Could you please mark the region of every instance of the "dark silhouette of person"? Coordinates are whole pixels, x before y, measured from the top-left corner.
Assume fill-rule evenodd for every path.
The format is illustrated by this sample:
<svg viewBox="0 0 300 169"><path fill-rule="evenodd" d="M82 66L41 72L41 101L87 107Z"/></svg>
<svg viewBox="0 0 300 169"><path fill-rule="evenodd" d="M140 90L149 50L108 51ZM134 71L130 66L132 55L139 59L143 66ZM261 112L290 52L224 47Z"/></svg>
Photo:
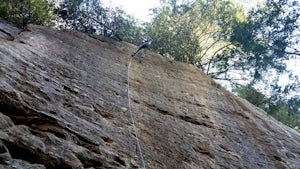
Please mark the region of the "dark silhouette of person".
<svg viewBox="0 0 300 169"><path fill-rule="evenodd" d="M136 55L137 53L143 49L144 49L148 48L151 43L151 41L147 39L144 39L136 52L131 55L132 57ZM140 64L142 62L143 58L144 57L140 57Z"/></svg>

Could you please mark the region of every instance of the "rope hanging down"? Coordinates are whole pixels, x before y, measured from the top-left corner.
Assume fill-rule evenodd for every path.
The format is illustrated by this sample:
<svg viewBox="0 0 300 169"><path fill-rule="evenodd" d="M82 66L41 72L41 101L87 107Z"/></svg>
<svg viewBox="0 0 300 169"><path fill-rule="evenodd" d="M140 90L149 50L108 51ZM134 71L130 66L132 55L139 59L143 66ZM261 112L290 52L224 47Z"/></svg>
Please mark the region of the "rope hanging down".
<svg viewBox="0 0 300 169"><path fill-rule="evenodd" d="M130 61L128 65L127 82L127 87L128 103L129 111L132 123L132 125L134 129L135 135L137 142L138 149L140 156L141 161L143 166L143 169L147 169L146 168L141 147L138 137L138 133L137 128L136 128L134 119L131 107L130 91L129 89L130 89L129 83L130 85L129 80L129 71L131 64L131 59L130 57Z"/></svg>

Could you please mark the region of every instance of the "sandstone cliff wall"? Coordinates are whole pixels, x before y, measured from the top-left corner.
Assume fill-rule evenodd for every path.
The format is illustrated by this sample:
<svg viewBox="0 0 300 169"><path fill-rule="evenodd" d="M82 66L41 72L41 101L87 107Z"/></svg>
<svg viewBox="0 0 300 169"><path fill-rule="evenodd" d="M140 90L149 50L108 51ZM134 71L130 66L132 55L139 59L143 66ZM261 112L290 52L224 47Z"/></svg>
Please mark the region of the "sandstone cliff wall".
<svg viewBox="0 0 300 169"><path fill-rule="evenodd" d="M47 168L53 169L86 168L143 168L138 150L136 135L140 143L146 167L150 169L201 169L226 169L240 168L245 169L272 169L281 168L300 169L300 135L291 129L268 116L261 110L255 107L246 101L235 96L225 90L193 66L169 61L157 54L146 50L144 62L140 64L137 59L130 56L136 49L134 45L113 41L104 37L93 38L81 33L66 31L59 31L37 26L29 26L28 30L21 32L16 29L15 33L7 34L7 28L2 21L0 47L0 168L40 169ZM132 110L137 132L137 136L131 121L128 104L127 86L128 66L130 62L129 75L129 85Z"/></svg>

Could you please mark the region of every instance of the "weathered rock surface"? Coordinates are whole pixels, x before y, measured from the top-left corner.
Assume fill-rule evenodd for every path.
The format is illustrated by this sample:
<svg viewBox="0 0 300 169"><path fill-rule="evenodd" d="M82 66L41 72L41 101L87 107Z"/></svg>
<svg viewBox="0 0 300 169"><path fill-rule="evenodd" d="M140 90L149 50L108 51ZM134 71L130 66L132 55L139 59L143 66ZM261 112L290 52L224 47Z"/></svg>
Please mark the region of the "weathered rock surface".
<svg viewBox="0 0 300 169"><path fill-rule="evenodd" d="M9 24L4 20L0 18L0 39L13 40L15 36L16 36L20 33L21 33L22 30L15 27Z"/></svg>
<svg viewBox="0 0 300 169"><path fill-rule="evenodd" d="M131 60L129 72L131 106L146 167L150 169L166 168L170 169L199 168L214 168L271 169L279 168L300 169L300 135L291 129L268 116L264 112L250 104L246 101L235 96L226 91L209 78L192 66L169 61L157 54L146 50L144 63L139 64L138 60L130 56L136 48L126 43L114 42L104 38L95 39L81 33L66 31L58 31L38 26L29 26L27 30L14 35L13 41L0 39L0 168L41 169L48 168L52 169L111 168L142 168L135 135L129 112L127 92L127 68ZM2 32L8 32L3 25Z"/></svg>

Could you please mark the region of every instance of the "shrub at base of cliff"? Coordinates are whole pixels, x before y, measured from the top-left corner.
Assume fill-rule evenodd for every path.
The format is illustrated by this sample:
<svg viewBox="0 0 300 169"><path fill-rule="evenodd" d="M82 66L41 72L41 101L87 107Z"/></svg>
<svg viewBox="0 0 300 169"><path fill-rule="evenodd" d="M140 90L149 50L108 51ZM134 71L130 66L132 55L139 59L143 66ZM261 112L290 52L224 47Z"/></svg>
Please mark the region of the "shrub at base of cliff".
<svg viewBox="0 0 300 169"><path fill-rule="evenodd" d="M276 99L267 97L252 87L246 86L248 87L243 87L237 88L233 91L237 92L238 96L247 100L254 105L262 109L275 118L279 121L289 126L299 132L300 120L300 113L299 106L300 100L297 98L292 98L286 101Z"/></svg>

